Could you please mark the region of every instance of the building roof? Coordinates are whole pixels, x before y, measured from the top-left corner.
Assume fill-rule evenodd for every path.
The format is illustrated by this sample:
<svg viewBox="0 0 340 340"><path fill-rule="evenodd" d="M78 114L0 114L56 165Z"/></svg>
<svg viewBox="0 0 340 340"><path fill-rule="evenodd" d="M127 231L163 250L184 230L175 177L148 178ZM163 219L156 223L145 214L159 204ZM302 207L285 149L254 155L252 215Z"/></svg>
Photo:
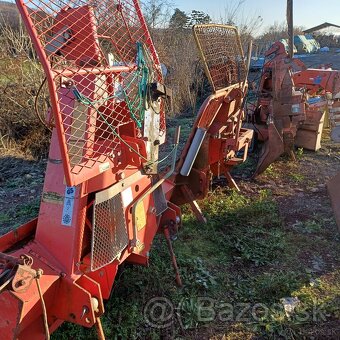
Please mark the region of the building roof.
<svg viewBox="0 0 340 340"><path fill-rule="evenodd" d="M339 28L340 30L340 26L338 25L333 24L326 22L322 24L308 29L303 31L306 34L314 32L325 28L332 27Z"/></svg>

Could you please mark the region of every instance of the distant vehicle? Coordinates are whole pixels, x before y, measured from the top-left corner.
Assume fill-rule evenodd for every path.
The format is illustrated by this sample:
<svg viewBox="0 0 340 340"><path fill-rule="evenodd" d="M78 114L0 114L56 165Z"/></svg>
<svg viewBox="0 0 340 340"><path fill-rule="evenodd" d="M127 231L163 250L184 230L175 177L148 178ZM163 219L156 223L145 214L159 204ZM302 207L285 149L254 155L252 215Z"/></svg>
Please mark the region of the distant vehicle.
<svg viewBox="0 0 340 340"><path fill-rule="evenodd" d="M263 66L265 62L265 58L263 57L252 57L250 65L250 71L257 71L262 70Z"/></svg>

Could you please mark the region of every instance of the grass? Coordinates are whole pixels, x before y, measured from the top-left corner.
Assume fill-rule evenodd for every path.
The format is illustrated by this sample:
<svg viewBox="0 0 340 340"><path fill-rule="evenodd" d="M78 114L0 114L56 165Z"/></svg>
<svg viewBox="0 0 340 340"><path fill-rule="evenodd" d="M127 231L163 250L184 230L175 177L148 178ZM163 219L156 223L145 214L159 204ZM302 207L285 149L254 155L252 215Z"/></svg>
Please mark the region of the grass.
<svg viewBox="0 0 340 340"><path fill-rule="evenodd" d="M42 71L41 65L35 60L30 59L25 56L17 59L9 58L0 58L0 69L1 67L0 76L0 86L11 84L16 84L21 83L25 80L32 80L32 77L39 75Z"/></svg>
<svg viewBox="0 0 340 340"><path fill-rule="evenodd" d="M294 182L301 183L305 180L305 176L299 173L293 173L289 175L290 177Z"/></svg>
<svg viewBox="0 0 340 340"><path fill-rule="evenodd" d="M10 156L3 156L0 168L3 171L2 174L0 201L0 218L1 234L5 233L11 229L15 228L28 221L38 216L40 201L40 190L44 180L42 170L45 166L42 162L38 163L33 163L30 161L22 161L21 159ZM4 163L11 164L12 174L3 165Z"/></svg>
<svg viewBox="0 0 340 340"><path fill-rule="evenodd" d="M299 221L294 224L294 229L295 229L301 233L306 234L314 234L322 232L325 226L323 223L325 221L312 219L308 219L307 221Z"/></svg>
<svg viewBox="0 0 340 340"><path fill-rule="evenodd" d="M260 191L256 196L251 198L235 192L226 192L218 188L201 205L208 220L207 225L198 225L188 208L183 209L183 227L180 231L178 240L173 243L184 284L183 288L176 287L169 256L163 237L156 237L151 254L150 266L146 268L125 266L121 269L115 284L112 297L106 306L106 314L102 317L104 330L108 339L161 339L166 338L181 339L192 338L197 331L201 338L208 338L212 334L223 339L247 339L258 336L275 339L282 336L290 340L308 330L312 325L320 321L311 319L313 308L320 306L327 319L321 321L325 324L339 317L339 272L335 271L317 277L315 273L306 271L304 262L300 259L301 253L313 251L317 255L317 249L313 249L315 242L310 242L308 229L313 234L320 228L324 228L324 224L316 225L316 219L304 222L307 227L297 226L291 231L285 230L275 201L269 191ZM175 311L167 324L149 325L148 317L145 313L149 301L157 297L167 300ZM94 331L85 329L69 324L65 324L53 335L53 339L91 339L95 337ZM279 299L296 296L301 301L294 317L287 316ZM291 242L296 232L300 237L296 243Z"/></svg>
<svg viewBox="0 0 340 340"><path fill-rule="evenodd" d="M37 198L26 204L15 206L4 213L0 213L0 225L2 228L2 233L5 233L14 228L18 227L22 224L38 216L40 202L40 198ZM6 225L10 225L11 226L6 228Z"/></svg>
<svg viewBox="0 0 340 340"><path fill-rule="evenodd" d="M275 179L279 177L279 174L276 172L274 167L272 163L271 165L268 166L264 173L266 175L271 177Z"/></svg>

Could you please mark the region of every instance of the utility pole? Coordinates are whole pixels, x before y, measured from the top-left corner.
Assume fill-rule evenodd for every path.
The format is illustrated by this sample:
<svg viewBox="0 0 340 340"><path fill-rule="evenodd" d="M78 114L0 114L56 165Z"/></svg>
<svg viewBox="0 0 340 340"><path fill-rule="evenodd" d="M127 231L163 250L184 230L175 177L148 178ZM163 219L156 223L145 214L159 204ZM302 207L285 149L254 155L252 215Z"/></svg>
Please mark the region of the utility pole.
<svg viewBox="0 0 340 340"><path fill-rule="evenodd" d="M287 20L288 30L289 42L288 40L289 46L289 57L292 58L293 58L294 54L294 39L293 20L293 0L287 0Z"/></svg>

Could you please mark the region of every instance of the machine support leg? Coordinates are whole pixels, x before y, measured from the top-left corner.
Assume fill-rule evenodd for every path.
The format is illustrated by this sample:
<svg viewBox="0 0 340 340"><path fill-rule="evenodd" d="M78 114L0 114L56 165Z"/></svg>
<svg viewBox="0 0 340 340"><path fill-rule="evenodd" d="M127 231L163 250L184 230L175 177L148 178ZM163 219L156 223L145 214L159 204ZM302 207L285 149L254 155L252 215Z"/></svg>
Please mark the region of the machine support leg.
<svg viewBox="0 0 340 340"><path fill-rule="evenodd" d="M205 224L207 221L202 212L197 202L196 201L194 196L190 189L184 185L180 187L183 194L186 198L194 214L198 221Z"/></svg>
<svg viewBox="0 0 340 340"><path fill-rule="evenodd" d="M283 133L283 138L285 150L285 153L289 156L292 161L297 161L294 151L295 137L296 133L293 133L293 127L291 124L290 129L291 130L285 131Z"/></svg>
<svg viewBox="0 0 340 340"><path fill-rule="evenodd" d="M166 227L164 229L164 235L166 239L167 244L170 254L173 267L175 271L176 278L176 282L179 287L182 287L182 281L180 276L179 269L177 264L176 257L173 250L170 234L169 229L170 228Z"/></svg>
<svg viewBox="0 0 340 340"><path fill-rule="evenodd" d="M225 174L226 178L230 188L232 188L239 192L240 192L240 190L237 184L228 171L226 171Z"/></svg>
<svg viewBox="0 0 340 340"><path fill-rule="evenodd" d="M95 326L96 328L98 340L105 340L105 335L103 330L101 321L99 317L97 317L96 320Z"/></svg>
<svg viewBox="0 0 340 340"><path fill-rule="evenodd" d="M208 222L207 221L202 212L201 209L196 201L197 200L194 200L189 203L192 210L198 221L204 223L204 224Z"/></svg>

